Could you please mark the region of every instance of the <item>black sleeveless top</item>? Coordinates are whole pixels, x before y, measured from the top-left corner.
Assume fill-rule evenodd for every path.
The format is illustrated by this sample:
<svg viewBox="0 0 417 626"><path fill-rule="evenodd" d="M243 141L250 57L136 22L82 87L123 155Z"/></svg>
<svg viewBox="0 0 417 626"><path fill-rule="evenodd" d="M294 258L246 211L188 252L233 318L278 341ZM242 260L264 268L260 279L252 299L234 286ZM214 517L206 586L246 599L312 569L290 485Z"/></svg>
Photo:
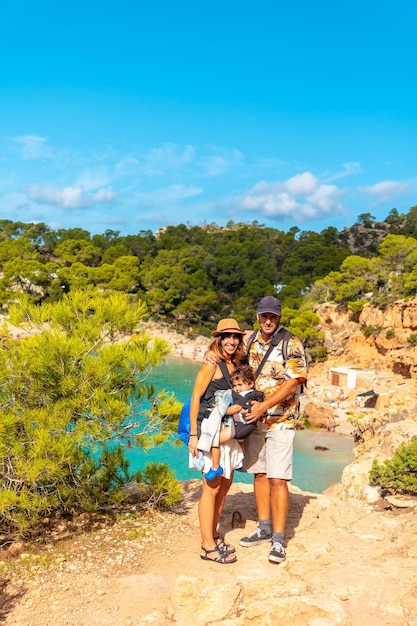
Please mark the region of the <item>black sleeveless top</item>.
<svg viewBox="0 0 417 626"><path fill-rule="evenodd" d="M226 390L231 388L229 373L225 361L221 361L218 363L223 375L220 379L212 379L200 400L200 406L197 418L197 423L201 423L202 419L208 416L214 406L214 400L215 392L219 390Z"/></svg>

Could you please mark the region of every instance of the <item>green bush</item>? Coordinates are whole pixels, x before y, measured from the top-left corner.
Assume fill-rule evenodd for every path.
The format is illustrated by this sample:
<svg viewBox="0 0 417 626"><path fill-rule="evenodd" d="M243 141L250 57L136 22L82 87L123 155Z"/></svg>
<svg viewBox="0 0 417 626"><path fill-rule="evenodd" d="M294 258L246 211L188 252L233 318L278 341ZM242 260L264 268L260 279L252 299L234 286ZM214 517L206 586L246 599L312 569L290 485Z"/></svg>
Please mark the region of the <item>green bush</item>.
<svg viewBox="0 0 417 626"><path fill-rule="evenodd" d="M378 336L382 329L380 327L366 326L362 329L362 331L366 338L367 337L374 336L375 338Z"/></svg>
<svg viewBox="0 0 417 626"><path fill-rule="evenodd" d="M360 313L365 305L365 304L369 303L369 300L359 300L355 301L349 301L347 304L347 308L354 313Z"/></svg>
<svg viewBox="0 0 417 626"><path fill-rule="evenodd" d="M137 446L147 447L166 441L176 430L180 404L162 394L155 399L150 411L144 409L143 401L154 397L154 389L145 382L150 371L168 352L167 344L133 332L146 310L142 302L132 303L126 294L85 290L65 294L60 302L36 307L25 297L10 310L10 321L28 330L28 338L17 340L4 335L0 346L0 532L30 532L44 517L105 509L123 498L123 486L132 480L124 446L135 437ZM115 341L129 335L129 340Z"/></svg>
<svg viewBox="0 0 417 626"><path fill-rule="evenodd" d="M174 471L170 469L168 464L152 462L147 464L144 470L136 473L135 478L141 494L141 499L149 505L159 508L167 508L175 506L181 500L181 489L180 485L176 479Z"/></svg>
<svg viewBox="0 0 417 626"><path fill-rule="evenodd" d="M308 354L313 362L322 363L326 361L327 361L328 357L327 349L323 346L314 346L308 350Z"/></svg>
<svg viewBox="0 0 417 626"><path fill-rule="evenodd" d="M393 329L388 329L386 333L386 339L390 339L394 337L395 335L395 330Z"/></svg>
<svg viewBox="0 0 417 626"><path fill-rule="evenodd" d="M369 476L371 485L380 485L383 490L396 493L417 494L417 437L413 437L409 444L403 443L399 448L392 459L385 460L381 466L375 458Z"/></svg>
<svg viewBox="0 0 417 626"><path fill-rule="evenodd" d="M417 345L417 334L413 333L408 337L407 341L409 344L413 346Z"/></svg>

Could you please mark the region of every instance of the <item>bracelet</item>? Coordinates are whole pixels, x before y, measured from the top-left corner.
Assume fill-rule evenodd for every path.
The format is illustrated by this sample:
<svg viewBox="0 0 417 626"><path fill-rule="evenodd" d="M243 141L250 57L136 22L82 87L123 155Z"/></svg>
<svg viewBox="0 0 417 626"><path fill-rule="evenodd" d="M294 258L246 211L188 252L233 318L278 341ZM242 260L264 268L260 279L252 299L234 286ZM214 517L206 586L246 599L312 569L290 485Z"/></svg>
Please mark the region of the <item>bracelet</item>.
<svg viewBox="0 0 417 626"><path fill-rule="evenodd" d="M199 435L195 434L190 434L190 437L196 437Z"/></svg>

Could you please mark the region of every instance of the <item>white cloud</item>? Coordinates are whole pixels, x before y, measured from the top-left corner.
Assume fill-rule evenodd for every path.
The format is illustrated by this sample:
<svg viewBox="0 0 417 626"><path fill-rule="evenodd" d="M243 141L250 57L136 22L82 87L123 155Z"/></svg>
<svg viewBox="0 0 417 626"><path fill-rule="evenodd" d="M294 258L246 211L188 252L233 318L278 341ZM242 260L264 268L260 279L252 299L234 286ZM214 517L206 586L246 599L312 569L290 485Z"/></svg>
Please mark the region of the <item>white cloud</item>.
<svg viewBox="0 0 417 626"><path fill-rule="evenodd" d="M140 164L137 158L129 156L123 158L115 163L115 170L124 174L127 173L135 172L140 168Z"/></svg>
<svg viewBox="0 0 417 626"><path fill-rule="evenodd" d="M361 166L359 162L347 162L342 164L343 170L334 174L325 178L329 182L348 176L359 174L362 170Z"/></svg>
<svg viewBox="0 0 417 626"><path fill-rule="evenodd" d="M222 156L207 156L209 157L202 158L200 162L203 168L205 175L210 176L218 176L223 174L227 172L230 168L231 164L230 160Z"/></svg>
<svg viewBox="0 0 417 626"><path fill-rule="evenodd" d="M102 203L110 203L114 202L117 198L117 194L110 189L100 189L93 194L88 195L86 198L90 200L91 204Z"/></svg>
<svg viewBox="0 0 417 626"><path fill-rule="evenodd" d="M52 156L50 149L46 146L47 138L35 135L22 135L13 138L13 141L21 146L22 153L23 159L39 159Z"/></svg>
<svg viewBox="0 0 417 626"><path fill-rule="evenodd" d="M396 181L382 181L372 186L364 187L360 187L359 191L372 196L379 201L387 201L392 200L399 196L406 194L410 191L411 187L408 183L403 183Z"/></svg>
<svg viewBox="0 0 417 626"><path fill-rule="evenodd" d="M29 199L37 203L51 205L61 208L77 209L90 207L95 204L111 203L117 199L117 195L112 190L106 189L101 189L92 194L86 194L82 187L67 187L60 189L49 187L43 187L36 185L30 187L28 194Z"/></svg>
<svg viewBox="0 0 417 626"><path fill-rule="evenodd" d="M284 188L290 193L296 195L306 195L311 193L317 188L318 182L316 178L309 172L304 172L304 173L296 175L283 183Z"/></svg>
<svg viewBox="0 0 417 626"><path fill-rule="evenodd" d="M240 166L243 161L243 153L236 149L226 150L214 145L209 145L208 148L213 154L208 154L203 156L198 159L198 165L202 170L202 175L210 177L215 177L223 175L228 172L233 168Z"/></svg>
<svg viewBox="0 0 417 626"><path fill-rule="evenodd" d="M257 211L266 216L273 217L286 217L300 221L308 219L316 219L333 214L339 214L343 212L343 207L341 201L346 192L332 185L321 184L317 178L308 171L282 182L269 183L265 181L256 184L253 188L242 200L242 208Z"/></svg>

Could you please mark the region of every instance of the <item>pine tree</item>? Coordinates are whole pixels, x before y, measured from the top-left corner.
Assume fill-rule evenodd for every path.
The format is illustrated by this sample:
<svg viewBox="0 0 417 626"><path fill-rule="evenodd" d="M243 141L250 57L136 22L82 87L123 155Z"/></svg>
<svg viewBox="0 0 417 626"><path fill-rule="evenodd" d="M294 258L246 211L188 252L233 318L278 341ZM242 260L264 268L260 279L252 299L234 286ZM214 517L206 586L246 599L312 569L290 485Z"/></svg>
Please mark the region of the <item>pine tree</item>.
<svg viewBox="0 0 417 626"><path fill-rule="evenodd" d="M148 447L166 440L175 428L180 406L173 397L166 394L156 398L147 412L136 409L154 394L154 389L147 382L150 370L169 353L167 343L157 339L152 342L144 334L134 332L146 312L145 304L130 299L128 295L116 292L103 294L91 289L66 293L60 302L35 306L25 295L10 309L10 322L27 330L26 339L12 339L4 329L0 349L0 530L30 530L42 517L70 511L94 511L120 499L123 486L132 479L125 453L125 443L135 438L138 445Z"/></svg>

